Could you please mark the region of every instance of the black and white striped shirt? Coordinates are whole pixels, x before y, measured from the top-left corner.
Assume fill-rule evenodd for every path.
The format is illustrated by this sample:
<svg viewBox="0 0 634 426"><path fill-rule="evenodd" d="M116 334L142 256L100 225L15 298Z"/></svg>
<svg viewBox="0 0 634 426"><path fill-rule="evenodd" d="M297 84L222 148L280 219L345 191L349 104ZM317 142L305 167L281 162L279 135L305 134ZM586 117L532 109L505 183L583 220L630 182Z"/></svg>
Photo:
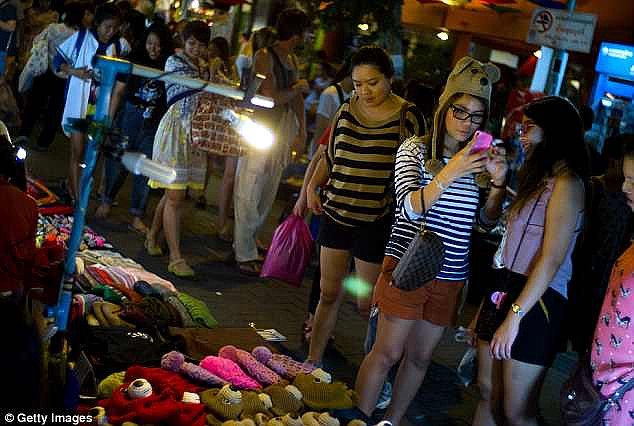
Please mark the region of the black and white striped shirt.
<svg viewBox="0 0 634 426"><path fill-rule="evenodd" d="M479 200L479 189L472 174L458 179L451 184L434 204L424 215L419 215L411 209L410 194L429 184L434 177L424 169L424 163L426 147L421 137L413 137L404 142L398 150L395 168L395 184L397 207L395 220L385 254L400 259L419 229L425 216L426 229L433 231L441 238L445 247L445 258L440 272L436 278L441 280L458 281L467 280L469 271L469 253L472 229L477 215ZM449 158L444 158L445 164Z"/></svg>

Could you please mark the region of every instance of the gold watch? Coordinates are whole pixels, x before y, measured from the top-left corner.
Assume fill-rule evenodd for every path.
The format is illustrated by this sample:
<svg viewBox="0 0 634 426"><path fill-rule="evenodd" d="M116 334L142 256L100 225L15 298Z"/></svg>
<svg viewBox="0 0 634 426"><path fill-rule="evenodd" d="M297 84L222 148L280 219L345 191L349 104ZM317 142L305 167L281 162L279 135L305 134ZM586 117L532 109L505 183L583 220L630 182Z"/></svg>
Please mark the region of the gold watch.
<svg viewBox="0 0 634 426"><path fill-rule="evenodd" d="M524 314L524 312L521 307L521 306L515 303L514 302L511 306L511 309L514 314L521 318Z"/></svg>

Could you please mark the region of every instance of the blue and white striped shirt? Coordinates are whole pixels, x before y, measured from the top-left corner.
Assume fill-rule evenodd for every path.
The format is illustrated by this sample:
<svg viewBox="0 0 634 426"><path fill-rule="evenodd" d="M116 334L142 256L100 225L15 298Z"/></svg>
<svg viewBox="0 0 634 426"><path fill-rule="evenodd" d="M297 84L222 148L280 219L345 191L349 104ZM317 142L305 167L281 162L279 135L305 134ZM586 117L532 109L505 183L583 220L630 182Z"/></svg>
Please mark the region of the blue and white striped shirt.
<svg viewBox="0 0 634 426"><path fill-rule="evenodd" d="M467 280L469 272L469 253L472 229L477 215L479 200L479 189L475 182L474 175L464 176L451 183L441 196L425 214L420 215L413 211L410 200L410 194L429 184L434 177L424 169L425 153L426 148L421 137L412 137L402 144L397 153L395 169L395 185L397 205L396 216L385 254L400 259L425 220L427 229L436 233L445 245L445 258L440 272L436 278L441 280L456 281ZM449 158L444 158L445 164Z"/></svg>

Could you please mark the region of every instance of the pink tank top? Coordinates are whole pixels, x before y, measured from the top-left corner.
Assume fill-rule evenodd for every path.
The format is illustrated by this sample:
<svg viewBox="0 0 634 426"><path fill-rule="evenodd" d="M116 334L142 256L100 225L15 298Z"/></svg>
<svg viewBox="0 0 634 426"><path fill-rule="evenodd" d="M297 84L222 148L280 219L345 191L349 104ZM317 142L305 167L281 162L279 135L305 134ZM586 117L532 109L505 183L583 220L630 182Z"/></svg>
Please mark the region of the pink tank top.
<svg viewBox="0 0 634 426"><path fill-rule="evenodd" d="M525 203L521 210L509 217L506 240L502 253L503 265L511 271L528 276L542 249L547 208L552 194L555 178L548 178L544 190ZM582 229L583 219L583 210L577 216L575 232L564 259L549 286L567 299L567 286L572 274L572 255L578 235Z"/></svg>

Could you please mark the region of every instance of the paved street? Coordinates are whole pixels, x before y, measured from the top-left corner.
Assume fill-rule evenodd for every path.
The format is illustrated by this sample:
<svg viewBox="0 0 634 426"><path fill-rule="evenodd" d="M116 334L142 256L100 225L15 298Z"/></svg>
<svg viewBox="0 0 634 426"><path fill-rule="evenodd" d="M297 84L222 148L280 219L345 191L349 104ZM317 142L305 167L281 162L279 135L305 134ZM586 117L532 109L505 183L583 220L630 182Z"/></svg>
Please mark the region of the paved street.
<svg viewBox="0 0 634 426"><path fill-rule="evenodd" d="M173 281L176 287L205 301L222 326L231 327L244 327L253 322L257 328L275 328L289 338L282 348L302 360L308 349L301 343L301 333L310 287L309 279L298 289L285 284L250 278L240 275L232 264L219 262L218 258L230 253L230 247L213 236L213 208L206 211L196 210L191 201L186 212L183 245L184 254L198 274L194 281L175 279L167 275L167 258L150 258L144 253L141 236L128 230L125 223L129 201L129 182L119 196L119 206L113 208L111 219L107 223L88 217L88 224L101 233L123 254L136 260L150 270ZM455 369L465 349L464 345L453 342L453 330L448 330L435 354L425 382L408 414L409 423L417 425L470 425L478 395L476 386L465 388L458 384ZM350 301L343 306L335 333L335 338L327 354L326 367L335 378L352 384L363 355L364 321L357 315ZM30 160L31 172L53 186L60 183L67 171L68 143L59 138L47 154L32 152ZM548 376L541 402L542 413L548 425L557 425L557 402L560 385L574 362L571 355L560 356ZM285 203L279 199L267 229L269 238ZM460 324L467 324L477 308L467 304ZM216 199L215 191L220 178L214 175L207 198L213 203ZM148 211L151 215L158 198L158 193L152 193Z"/></svg>

